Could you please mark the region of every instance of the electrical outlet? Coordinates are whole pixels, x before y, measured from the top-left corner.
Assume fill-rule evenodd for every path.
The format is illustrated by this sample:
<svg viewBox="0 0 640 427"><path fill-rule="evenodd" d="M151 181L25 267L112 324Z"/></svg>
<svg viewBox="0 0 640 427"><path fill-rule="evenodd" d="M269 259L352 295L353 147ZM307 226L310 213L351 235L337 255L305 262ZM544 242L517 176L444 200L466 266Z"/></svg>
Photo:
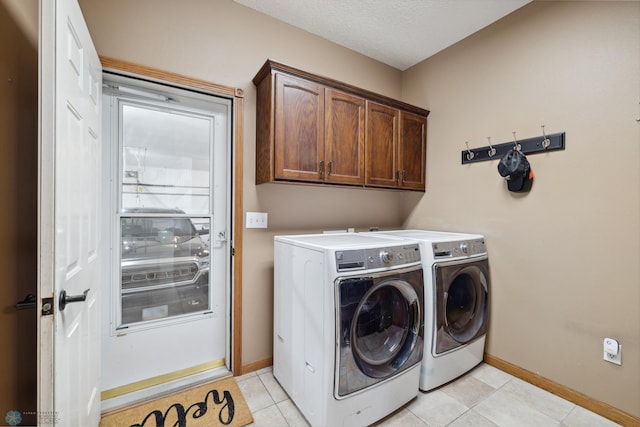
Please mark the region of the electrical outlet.
<svg viewBox="0 0 640 427"><path fill-rule="evenodd" d="M622 347L617 340L609 338L605 338L603 344L604 348L604 352L603 359L606 361L619 365L621 365L621 351Z"/></svg>
<svg viewBox="0 0 640 427"><path fill-rule="evenodd" d="M246 228L268 228L268 213L256 212L246 212Z"/></svg>
<svg viewBox="0 0 640 427"><path fill-rule="evenodd" d="M622 346L620 344L617 355L609 354L611 353L604 352L604 360L615 364L620 365L622 364L621 359L621 348Z"/></svg>

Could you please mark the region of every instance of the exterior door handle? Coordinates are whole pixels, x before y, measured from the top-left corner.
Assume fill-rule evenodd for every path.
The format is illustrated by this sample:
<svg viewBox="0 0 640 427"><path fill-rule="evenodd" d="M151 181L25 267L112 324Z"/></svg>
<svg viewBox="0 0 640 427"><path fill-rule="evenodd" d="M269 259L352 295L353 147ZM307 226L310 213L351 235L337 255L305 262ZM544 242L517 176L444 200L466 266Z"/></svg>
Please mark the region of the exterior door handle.
<svg viewBox="0 0 640 427"><path fill-rule="evenodd" d="M87 295L91 288L84 290L83 294L71 296L67 295L66 290L61 290L59 298L59 310L62 311L64 310L67 304L72 303L78 302L82 302L86 301Z"/></svg>

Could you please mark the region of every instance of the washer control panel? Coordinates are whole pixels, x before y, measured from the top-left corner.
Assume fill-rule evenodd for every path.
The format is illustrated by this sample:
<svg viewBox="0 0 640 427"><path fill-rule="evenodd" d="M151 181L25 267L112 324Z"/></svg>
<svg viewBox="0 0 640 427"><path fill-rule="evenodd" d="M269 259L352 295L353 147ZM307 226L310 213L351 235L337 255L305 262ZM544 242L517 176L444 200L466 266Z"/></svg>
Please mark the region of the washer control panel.
<svg viewBox="0 0 640 427"><path fill-rule="evenodd" d="M399 266L419 262L421 259L418 243L398 246L366 249L338 251L335 252L336 266L336 270L339 272L343 271L364 270Z"/></svg>
<svg viewBox="0 0 640 427"><path fill-rule="evenodd" d="M486 254L487 253L485 242L483 238L474 239L449 242L436 242L432 243L433 254L436 259L448 258L469 257Z"/></svg>

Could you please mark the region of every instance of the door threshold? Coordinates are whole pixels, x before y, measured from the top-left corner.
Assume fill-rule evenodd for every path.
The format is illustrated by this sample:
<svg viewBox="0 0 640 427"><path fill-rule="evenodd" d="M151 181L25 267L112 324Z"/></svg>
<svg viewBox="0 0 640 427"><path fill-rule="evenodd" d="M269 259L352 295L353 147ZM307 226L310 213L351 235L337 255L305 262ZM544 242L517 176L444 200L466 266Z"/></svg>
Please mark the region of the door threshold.
<svg viewBox="0 0 640 427"><path fill-rule="evenodd" d="M139 404L151 399L155 399L167 394L175 393L177 391L195 386L213 380L232 375L232 372L227 368L225 364L221 366L194 373L179 376L178 378L172 379L175 373L168 374L148 380L120 387L102 392L103 396L101 403L101 414L123 409L123 408ZM147 386L143 385L145 383L150 384ZM142 384L142 386L136 386Z"/></svg>

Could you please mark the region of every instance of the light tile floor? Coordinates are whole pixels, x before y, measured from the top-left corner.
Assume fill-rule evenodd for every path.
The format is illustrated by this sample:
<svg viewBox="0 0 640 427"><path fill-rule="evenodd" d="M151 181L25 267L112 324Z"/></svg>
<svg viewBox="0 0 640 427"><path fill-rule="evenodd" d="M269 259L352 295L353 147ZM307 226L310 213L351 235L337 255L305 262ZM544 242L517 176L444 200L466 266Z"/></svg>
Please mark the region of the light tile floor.
<svg viewBox="0 0 640 427"><path fill-rule="evenodd" d="M485 427L544 427L548 426L571 427L607 427L619 425L596 414L486 364L482 363L468 373L451 383L426 393L420 392L417 397L389 416L375 424L376 427L432 427L441 426L460 427L464 426ZM274 378L270 367L235 378L253 414L255 427L305 426L309 425L296 407Z"/></svg>

